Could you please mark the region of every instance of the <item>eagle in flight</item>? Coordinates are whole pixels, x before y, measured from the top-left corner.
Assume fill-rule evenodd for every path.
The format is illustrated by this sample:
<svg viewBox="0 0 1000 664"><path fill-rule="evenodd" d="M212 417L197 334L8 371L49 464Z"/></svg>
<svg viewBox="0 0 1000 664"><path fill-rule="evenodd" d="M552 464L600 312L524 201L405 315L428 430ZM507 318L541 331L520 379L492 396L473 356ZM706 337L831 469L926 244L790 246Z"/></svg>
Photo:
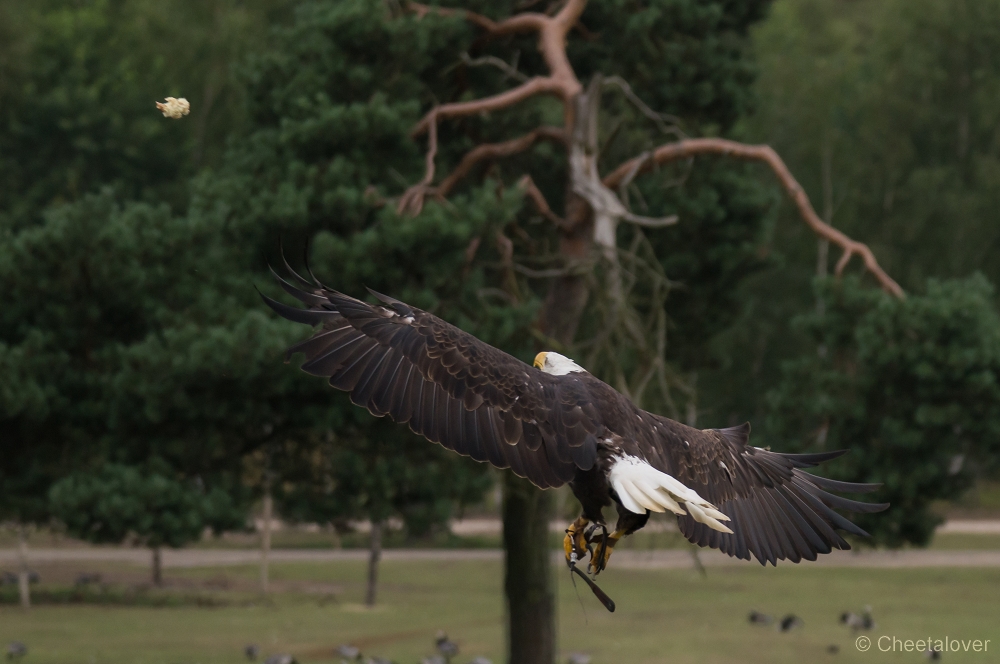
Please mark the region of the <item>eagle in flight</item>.
<svg viewBox="0 0 1000 664"><path fill-rule="evenodd" d="M286 357L304 353L303 371L327 378L333 387L349 392L352 402L379 417L388 416L422 436L460 454L513 472L545 490L569 483L582 508L582 515L567 528L564 544L567 562L572 567L590 555L589 571L595 575L605 568L616 542L646 525L651 512L671 512L687 540L748 561L752 555L762 564L816 559L818 554L851 547L838 530L861 536L868 534L834 509L868 513L884 510L889 505L848 500L830 492L868 493L882 485L840 482L803 471L844 454L845 450L797 455L778 453L749 445L750 424L730 428L700 430L643 410L567 357L554 352L540 352L529 365L426 312L371 290L379 304L370 304L302 278L289 268L296 285L274 275L284 290L307 307L295 308L264 296L266 303L287 320L319 327L312 336L288 349ZM609 534L601 511L614 502L619 520Z"/></svg>

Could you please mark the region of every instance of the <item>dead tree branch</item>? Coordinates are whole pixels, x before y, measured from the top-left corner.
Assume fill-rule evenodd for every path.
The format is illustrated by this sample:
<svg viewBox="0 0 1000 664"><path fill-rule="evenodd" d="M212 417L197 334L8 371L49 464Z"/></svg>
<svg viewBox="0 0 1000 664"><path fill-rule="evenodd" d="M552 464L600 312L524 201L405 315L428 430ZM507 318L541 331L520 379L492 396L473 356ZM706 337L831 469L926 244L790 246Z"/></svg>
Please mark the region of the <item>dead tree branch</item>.
<svg viewBox="0 0 1000 664"><path fill-rule="evenodd" d="M468 66L472 67L485 66L492 66L500 70L508 77L523 82L527 81L530 78L525 74L519 71L516 66L516 56L513 64L509 63L498 57L489 55L473 58L467 53L462 53L461 58L462 62Z"/></svg>
<svg viewBox="0 0 1000 664"><path fill-rule="evenodd" d="M407 2L407 9L420 19L431 13L447 17L459 15L471 23L483 29L491 36L499 36L535 30L539 30L542 24L539 19L549 19L545 14L527 13L519 14L499 22L494 21L488 17L468 10L431 6L414 2Z"/></svg>
<svg viewBox="0 0 1000 664"><path fill-rule="evenodd" d="M545 126L536 129L520 137L499 143L479 145L464 156L458 165L440 184L437 188L438 195L447 196L458 183L467 176L474 166L480 162L509 157L526 151L542 140L546 140L566 144L566 133L562 128Z"/></svg>
<svg viewBox="0 0 1000 664"><path fill-rule="evenodd" d="M435 192L430 188L434 175L434 159L436 155L436 129L438 121L508 108L539 94L552 94L563 102L566 127L572 126L573 100L582 90L566 54L566 37L581 15L587 0L568 0L554 16L529 12L519 14L498 22L480 14L464 10L436 7L413 2L408 3L407 9L420 18L432 13L443 16L461 16L471 23L486 31L488 38L527 32L539 33L538 48L549 70L549 75L530 78L514 88L492 96L468 101L447 103L434 107L414 126L410 136L416 137L427 131L429 135L426 171L423 179L405 192L397 209L414 215L420 211L425 195Z"/></svg>
<svg viewBox="0 0 1000 664"><path fill-rule="evenodd" d="M435 174L435 159L437 151L437 124L435 120L429 127L428 148L425 159L425 175L419 183L408 188L401 197L397 207L397 213L416 215L422 210L424 200L426 195L432 195L436 193L431 184Z"/></svg>
<svg viewBox="0 0 1000 664"><path fill-rule="evenodd" d="M550 75L566 84L570 98L582 89L568 60L565 47L567 34L576 24L586 5L586 0L568 0L555 15L551 16L542 13L524 12L498 22L480 14L466 10L430 6L414 2L407 3L407 7L420 19L430 13L446 16L462 15L467 21L486 31L488 37L492 38L514 34L534 31L539 33L539 50L542 54L550 71ZM574 81L576 90L572 90Z"/></svg>
<svg viewBox="0 0 1000 664"><path fill-rule="evenodd" d="M576 114L579 121L575 127L570 158L571 179L573 191L587 201L594 213L594 240L607 252L612 252L616 246L615 231L620 220L648 227L661 227L677 223L676 215L658 219L633 214L600 178L597 167L598 115L604 78L597 73L591 81L585 93L578 96Z"/></svg>
<svg viewBox="0 0 1000 664"><path fill-rule="evenodd" d="M564 98L564 87L551 77L533 77L518 87L492 96L465 102L456 102L444 104L436 107L427 113L411 132L411 137L417 137L426 131L440 119L448 119L467 116L507 108L539 94L554 94Z"/></svg>
<svg viewBox="0 0 1000 664"><path fill-rule="evenodd" d="M687 138L685 134L679 129L680 119L673 115L657 112L653 110L635 94L628 82L616 75L603 79L603 85L607 87L616 86L630 102L645 116L654 122L663 133L672 134L681 139Z"/></svg>
<svg viewBox="0 0 1000 664"><path fill-rule="evenodd" d="M627 221L636 225L651 228L659 228L673 225L677 223L680 218L675 214L660 218L653 218L634 214L629 212L625 214L622 218Z"/></svg>
<svg viewBox="0 0 1000 664"><path fill-rule="evenodd" d="M412 130L411 135L416 137L426 131L436 119L460 117L512 106L534 95L548 93L560 97L566 105L582 90L566 54L566 35L577 21L585 6L587 0L569 0L554 17L538 13L523 13L498 22L470 11L433 7L411 2L409 6L419 18L430 12L448 16L460 13L469 21L485 30L490 37L534 31L539 33L538 47L550 72L549 76L532 78L516 88L493 96L475 100L445 104L432 109Z"/></svg>
<svg viewBox="0 0 1000 664"><path fill-rule="evenodd" d="M564 219L555 214L551 209L544 197L542 193L535 184L530 175L525 175L519 180L518 185L533 202L541 214L558 227L563 227L566 223Z"/></svg>
<svg viewBox="0 0 1000 664"><path fill-rule="evenodd" d="M746 160L761 161L769 166L795 204L803 221L819 236L840 247L844 252L837 264L835 272L839 277L854 254L861 257L867 270L873 275L885 291L899 298L905 297L904 290L881 268L869 246L854 240L835 228L827 224L816 214L805 191L792 175L781 158L769 145L749 145L720 138L705 138L684 140L660 146L649 155L641 155L620 165L603 179L604 185L610 188L618 187L625 179L650 170L654 164L661 164L704 154L713 154Z"/></svg>
<svg viewBox="0 0 1000 664"><path fill-rule="evenodd" d="M437 149L436 124L433 124L429 139L429 148L426 158L425 176L421 181L407 189L397 205L397 213L415 215L420 213L427 195L442 199L449 195L456 185L470 173L474 166L481 162L509 157L526 151L542 140L546 140L566 144L566 133L562 128L542 126L520 137L499 143L483 144L466 153L456 168L435 187L430 185L435 172L434 159Z"/></svg>

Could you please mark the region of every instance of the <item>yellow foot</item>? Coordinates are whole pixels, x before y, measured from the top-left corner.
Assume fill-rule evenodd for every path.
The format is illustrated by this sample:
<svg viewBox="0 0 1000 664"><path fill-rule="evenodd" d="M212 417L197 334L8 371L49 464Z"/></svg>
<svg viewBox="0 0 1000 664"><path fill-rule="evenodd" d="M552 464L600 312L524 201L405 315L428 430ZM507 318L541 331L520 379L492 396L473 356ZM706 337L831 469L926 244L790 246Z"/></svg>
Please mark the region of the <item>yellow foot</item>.
<svg viewBox="0 0 1000 664"><path fill-rule="evenodd" d="M594 576L605 569L613 551L614 547L620 539L624 536L625 532L621 530L617 530L606 537L601 534L595 533L593 538L590 541L593 546L591 559L587 570Z"/></svg>
<svg viewBox="0 0 1000 664"><path fill-rule="evenodd" d="M585 518L581 516L567 528L564 540L564 547L567 563L569 564L581 562L585 557L588 551L587 541L585 531L590 522Z"/></svg>

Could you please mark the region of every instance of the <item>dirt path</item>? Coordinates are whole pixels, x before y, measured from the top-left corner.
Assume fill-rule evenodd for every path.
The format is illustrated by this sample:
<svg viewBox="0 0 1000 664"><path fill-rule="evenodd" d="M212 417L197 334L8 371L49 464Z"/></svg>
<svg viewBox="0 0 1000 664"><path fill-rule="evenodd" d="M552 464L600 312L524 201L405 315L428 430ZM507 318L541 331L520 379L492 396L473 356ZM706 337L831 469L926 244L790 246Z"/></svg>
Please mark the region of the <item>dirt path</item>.
<svg viewBox="0 0 1000 664"><path fill-rule="evenodd" d="M1000 567L1000 550L906 550L890 551L835 552L821 557L813 564L829 567L903 568L938 567ZM76 562L118 562L142 566L149 566L150 554L145 549L95 548L33 549L28 552L30 560L37 563ZM254 550L184 549L163 551L163 565L172 568L214 567L258 564L260 553ZM669 550L647 551L620 550L615 553L614 566L626 569L680 569L693 567L692 558L688 550ZM460 561L500 561L503 551L491 549L469 550L434 550L393 549L383 551L383 561L407 561L455 562ZM365 561L368 555L366 550L272 550L270 557L271 562L312 562ZM714 567L752 564L712 551L700 551L700 560L705 567ZM0 566L8 567L17 563L17 551L9 549L0 549ZM554 551L553 558L557 562L562 554Z"/></svg>

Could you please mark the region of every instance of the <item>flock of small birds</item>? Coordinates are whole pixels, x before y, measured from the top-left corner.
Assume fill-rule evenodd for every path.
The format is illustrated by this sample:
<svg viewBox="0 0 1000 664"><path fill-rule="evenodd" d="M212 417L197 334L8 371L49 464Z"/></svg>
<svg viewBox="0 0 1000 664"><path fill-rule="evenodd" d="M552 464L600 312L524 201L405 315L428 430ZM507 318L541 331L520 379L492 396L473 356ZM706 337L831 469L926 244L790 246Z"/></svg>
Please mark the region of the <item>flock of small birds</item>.
<svg viewBox="0 0 1000 664"><path fill-rule="evenodd" d="M839 622L852 630L852 632L869 631L873 630L876 625L873 618L871 606L867 606L859 613L845 611L840 615ZM790 613L777 622L776 626L779 632L786 632L804 626L804 621L794 614ZM759 626L767 626L775 623L775 618L753 609L748 615L748 623ZM838 652L839 648L831 645L828 651L832 653Z"/></svg>
<svg viewBox="0 0 1000 664"><path fill-rule="evenodd" d="M789 614L777 622L773 616L752 609L748 615L748 621L751 625L760 626L768 626L776 623L776 629L781 632L788 632L795 628L804 626L804 622L798 617L793 614ZM876 626L871 606L865 606L861 612L857 613L849 611L842 612L839 618L839 623L850 629L855 634L861 632L874 630ZM943 653L929 649L923 653L927 659L933 661L940 661ZM840 653L840 645L832 644L825 649L828 654L834 655Z"/></svg>
<svg viewBox="0 0 1000 664"><path fill-rule="evenodd" d="M776 623L776 628L781 632L788 632L796 628L804 626L804 620L793 614L788 614ZM748 616L748 620L752 625L765 626L775 623L775 617L752 610Z"/></svg>
<svg viewBox="0 0 1000 664"><path fill-rule="evenodd" d="M748 615L748 623L757 626L768 626L774 624L777 631L785 633L804 626L804 621L794 614L789 613L777 622L773 616L752 609ZM437 653L422 659L419 664L450 664L459 655L459 646L448 638L446 633L438 631L434 643ZM873 630L876 626L870 606L865 606L861 613L843 612L838 621L854 633ZM334 653L340 660L340 664L396 664L392 661L376 656L365 658L359 648L348 644L338 646ZM6 656L8 660L17 661L26 656L27 648L24 643L16 641L7 645ZM298 664L294 656L289 654L272 654L263 659L263 664ZM262 655L258 644L247 644L243 651L247 661L255 662ZM566 664L591 664L591 656L585 653L571 653ZM77 586L100 582L100 575L81 575L77 579ZM924 654L929 661L941 661L941 652L929 649ZM494 664L487 657L477 656L467 664ZM841 650L837 644L831 644L825 650L830 654L837 654Z"/></svg>
<svg viewBox="0 0 1000 664"><path fill-rule="evenodd" d="M438 653L422 659L420 664L450 664L460 651L458 645L449 639L444 632L438 632L435 641L435 647ZM339 646L334 653L340 660L340 664L395 664L395 662L379 657L364 657L359 648L347 644ZM13 661L17 661L26 656L28 651L24 643L16 641L8 644L6 651L6 659ZM299 664L292 654L279 653L269 655L263 660L263 664ZM249 662L256 662L261 656L260 646L256 644L247 644L242 651ZM567 664L590 664L591 659L589 655L582 653L570 654ZM470 660L467 664L493 664L492 660L482 656L477 656Z"/></svg>
<svg viewBox="0 0 1000 664"><path fill-rule="evenodd" d="M439 631L436 636L434 642L436 653L422 659L419 664L453 664L459 654L459 646L448 637L443 631ZM387 659L376 656L365 656L358 647L348 644L339 645L334 651L334 655L339 659L339 664L397 664ZM264 660L264 664L297 664L297 660L291 654L275 654L269 656ZM261 655L261 648L256 644L249 644L244 647L243 652L248 661L255 662ZM589 664L590 658L585 655L575 654L570 656L569 664ZM482 656L476 656L466 664L493 664L492 660Z"/></svg>
<svg viewBox="0 0 1000 664"><path fill-rule="evenodd" d="M778 621L772 616L753 609L748 615L748 623L757 626L768 626L774 624L778 632L786 633L804 626L804 621L791 612ZM438 631L434 643L437 653L422 659L419 664L451 664L459 653L459 646L448 638L446 633ZM870 606L865 606L860 613L845 611L840 615L839 622L855 632L872 631L876 627ZM340 664L396 664L380 657L364 657L360 649L351 645L346 644L338 646L334 653L340 660ZM6 656L8 660L16 661L26 656L27 648L24 643L16 641L7 645ZM289 654L271 654L264 659L263 664L297 664L295 657ZM247 644L243 651L247 661L255 662L262 654L258 644ZM566 664L590 664L591 656L585 653L571 653ZM77 579L77 586L100 582L100 575L81 574ZM927 650L924 654L929 661L941 661L941 651ZM477 656L467 664L493 664L487 657ZM829 654L838 654L840 649L838 645L832 643L826 649Z"/></svg>

